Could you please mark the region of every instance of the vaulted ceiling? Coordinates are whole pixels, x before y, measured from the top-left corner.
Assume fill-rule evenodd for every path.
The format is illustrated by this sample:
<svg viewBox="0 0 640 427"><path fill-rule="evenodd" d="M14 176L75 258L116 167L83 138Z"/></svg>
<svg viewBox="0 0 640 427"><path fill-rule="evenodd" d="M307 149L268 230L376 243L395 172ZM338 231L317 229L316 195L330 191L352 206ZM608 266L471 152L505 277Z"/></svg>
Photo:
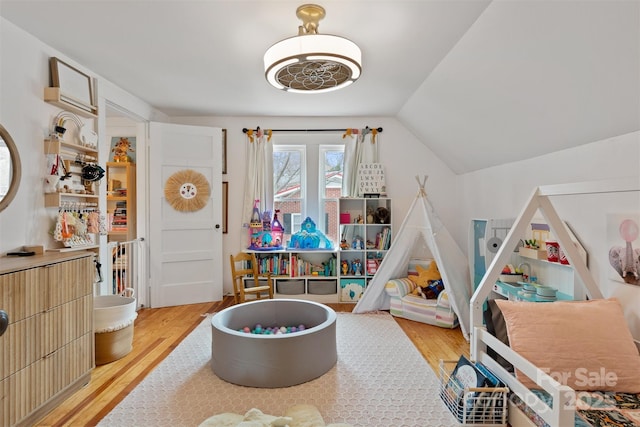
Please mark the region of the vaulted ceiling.
<svg viewBox="0 0 640 427"><path fill-rule="evenodd" d="M535 156L640 130L640 1L493 0L410 0L326 0L318 3L326 9L326 18L320 22L319 32L347 37L361 46L363 57L362 79L340 91L314 95L281 92L267 85L263 72L262 54L275 42L296 35L299 22L295 13L300 1L237 0L167 1L117 0L0 0L0 15L82 65L171 116L333 116L396 117L458 174Z"/></svg>

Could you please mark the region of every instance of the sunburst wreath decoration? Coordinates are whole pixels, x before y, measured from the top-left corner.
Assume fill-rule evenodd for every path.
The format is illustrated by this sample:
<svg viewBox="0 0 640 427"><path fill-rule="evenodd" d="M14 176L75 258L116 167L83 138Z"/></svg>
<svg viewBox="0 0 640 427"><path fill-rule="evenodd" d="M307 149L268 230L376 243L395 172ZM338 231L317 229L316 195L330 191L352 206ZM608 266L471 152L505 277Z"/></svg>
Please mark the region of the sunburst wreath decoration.
<svg viewBox="0 0 640 427"><path fill-rule="evenodd" d="M168 178L164 187L165 198L174 209L185 212L192 212L202 209L207 203L210 193L210 187L208 182L204 175L198 172L191 170L183 170L175 173Z"/></svg>

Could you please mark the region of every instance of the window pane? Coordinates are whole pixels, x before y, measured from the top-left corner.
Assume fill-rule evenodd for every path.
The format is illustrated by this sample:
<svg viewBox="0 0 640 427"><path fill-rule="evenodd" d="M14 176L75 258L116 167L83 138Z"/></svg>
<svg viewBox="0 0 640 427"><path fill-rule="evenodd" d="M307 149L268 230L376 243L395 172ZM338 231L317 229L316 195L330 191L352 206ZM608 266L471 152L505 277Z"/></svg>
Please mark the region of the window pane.
<svg viewBox="0 0 640 427"><path fill-rule="evenodd" d="M302 155L300 151L296 150L274 150L273 154L274 192L276 200L287 198L302 197L301 189Z"/></svg>
<svg viewBox="0 0 640 427"><path fill-rule="evenodd" d="M302 137L292 136L287 140L280 139L280 144L274 144L273 166L274 174L274 209L279 210L279 217L285 229L284 244L290 241L292 234L300 231L300 224L306 217L310 217L321 231L335 244L338 240L338 222L337 201L341 194L344 146L340 144L324 144L318 140L314 141L307 136ZM325 135L324 140L330 140Z"/></svg>
<svg viewBox="0 0 640 427"><path fill-rule="evenodd" d="M284 240L283 244L288 245L291 235L299 231L300 231L300 225L302 221L301 216L301 202L298 200L288 200L274 201L274 209L279 210L278 217L285 230L283 240Z"/></svg>
<svg viewBox="0 0 640 427"><path fill-rule="evenodd" d="M328 238L336 244L338 241L338 213L337 200L341 195L343 163L344 146L320 146L320 170L322 175L319 181L321 183L320 200L320 205L324 210L322 218L322 228Z"/></svg>
<svg viewBox="0 0 640 427"><path fill-rule="evenodd" d="M304 181L304 176L306 168L303 162L304 156L304 149L300 147L290 146L274 146L273 160L274 186L274 209L279 211L278 216L285 230L283 244L287 246L292 234L300 231L301 217L302 213L303 201L306 192L303 185Z"/></svg>
<svg viewBox="0 0 640 427"><path fill-rule="evenodd" d="M326 223L325 230L323 230L327 236L334 244L334 247L339 242L338 237L338 231L339 227L338 220L338 204L337 200L325 200L324 204Z"/></svg>
<svg viewBox="0 0 640 427"><path fill-rule="evenodd" d="M343 150L325 150L323 158L324 184L324 197L329 198L339 198L341 193L343 166Z"/></svg>

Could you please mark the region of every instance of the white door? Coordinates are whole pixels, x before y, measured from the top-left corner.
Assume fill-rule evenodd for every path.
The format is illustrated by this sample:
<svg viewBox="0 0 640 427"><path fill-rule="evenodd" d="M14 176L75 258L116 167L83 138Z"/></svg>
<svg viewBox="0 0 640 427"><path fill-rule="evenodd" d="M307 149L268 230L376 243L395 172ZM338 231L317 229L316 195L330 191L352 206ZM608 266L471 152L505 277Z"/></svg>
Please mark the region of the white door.
<svg viewBox="0 0 640 427"><path fill-rule="evenodd" d="M151 308L222 300L223 291L222 274L222 129L161 123L150 123L149 154L149 208L150 286ZM176 183L180 189L203 178L208 182L210 195L204 200L196 194L176 197ZM194 210L200 201L205 202L202 208ZM165 196L165 188L171 191Z"/></svg>

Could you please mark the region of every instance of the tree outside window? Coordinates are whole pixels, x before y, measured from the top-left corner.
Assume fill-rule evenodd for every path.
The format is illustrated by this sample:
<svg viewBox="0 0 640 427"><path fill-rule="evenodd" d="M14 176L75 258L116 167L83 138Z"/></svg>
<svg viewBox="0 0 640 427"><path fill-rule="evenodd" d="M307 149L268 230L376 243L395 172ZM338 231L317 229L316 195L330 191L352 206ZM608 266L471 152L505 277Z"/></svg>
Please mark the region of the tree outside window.
<svg viewBox="0 0 640 427"><path fill-rule="evenodd" d="M274 210L279 210L278 217L285 229L284 241L288 243L292 234L298 232L302 222L308 215L335 245L338 241L338 199L341 193L344 145L323 145L310 143L306 140L304 145L274 145L273 162L274 184Z"/></svg>

